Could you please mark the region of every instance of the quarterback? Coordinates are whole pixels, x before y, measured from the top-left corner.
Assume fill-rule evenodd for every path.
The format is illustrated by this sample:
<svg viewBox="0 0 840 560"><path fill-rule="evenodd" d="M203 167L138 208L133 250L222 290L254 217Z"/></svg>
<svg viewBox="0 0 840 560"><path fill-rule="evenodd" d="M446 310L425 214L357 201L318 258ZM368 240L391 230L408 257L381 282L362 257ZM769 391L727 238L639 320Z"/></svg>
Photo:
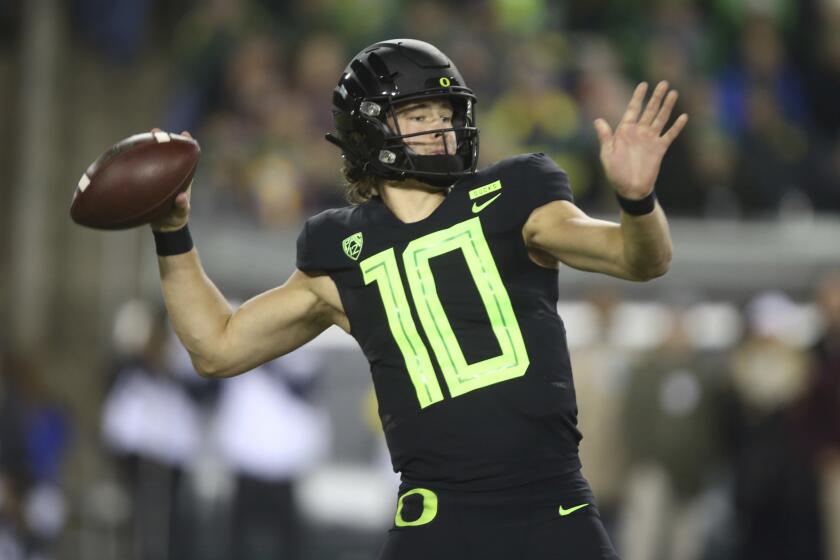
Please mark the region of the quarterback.
<svg viewBox="0 0 840 560"><path fill-rule="evenodd" d="M332 95L335 130L326 138L341 149L350 206L325 211L307 220L297 244L297 269L285 284L253 298L234 311L204 273L188 231L189 193L180 194L172 213L153 224L163 293L172 324L200 374L222 378L240 374L303 345L333 324L354 337L369 361L382 425L395 470L402 474L394 521L381 554L381 560L616 559L578 459L577 408L564 326L557 312L559 264L635 281L649 280L667 272L672 250L667 221L653 191L663 155L688 121L682 114L666 129L678 93L659 82L646 104L647 84L639 84L615 130L601 118L595 121L602 163L622 209L619 223L592 219L575 206L567 175L549 158L539 153L514 156L477 171L479 135L475 117L476 98L453 63L434 46L417 40L403 39L379 42L363 50L349 63Z"/></svg>

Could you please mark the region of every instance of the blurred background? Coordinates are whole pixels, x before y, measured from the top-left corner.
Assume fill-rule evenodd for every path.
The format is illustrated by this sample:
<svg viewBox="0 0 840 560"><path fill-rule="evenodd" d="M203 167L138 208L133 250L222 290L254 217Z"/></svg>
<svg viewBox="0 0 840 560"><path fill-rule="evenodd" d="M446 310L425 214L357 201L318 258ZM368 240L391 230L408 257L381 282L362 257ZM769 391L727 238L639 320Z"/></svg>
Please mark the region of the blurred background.
<svg viewBox="0 0 840 560"><path fill-rule="evenodd" d="M246 375L221 382L204 381L193 372L162 312L152 237L145 228L109 234L72 225L67 211L76 183L88 164L115 141L153 127L193 133L204 149L193 192L192 231L209 275L233 302L282 283L294 268L295 238L305 217L342 203L338 152L322 138L331 126L330 93L352 55L374 41L402 36L431 41L452 57L477 95L482 165L521 152L545 151L569 172L578 204L591 215L617 220L618 210L598 163L594 117L617 122L636 82L666 79L681 92L677 110L690 113L690 124L666 156L656 189L671 222L675 252L670 274L640 286L563 268L560 309L569 335L579 401L584 472L594 488L607 527L624 560L840 559L840 1L836 0L459 0L0 0L0 267L0 559L235 559L350 560L375 558L394 515L397 483L380 435L366 362L350 338L331 329L306 347Z"/></svg>

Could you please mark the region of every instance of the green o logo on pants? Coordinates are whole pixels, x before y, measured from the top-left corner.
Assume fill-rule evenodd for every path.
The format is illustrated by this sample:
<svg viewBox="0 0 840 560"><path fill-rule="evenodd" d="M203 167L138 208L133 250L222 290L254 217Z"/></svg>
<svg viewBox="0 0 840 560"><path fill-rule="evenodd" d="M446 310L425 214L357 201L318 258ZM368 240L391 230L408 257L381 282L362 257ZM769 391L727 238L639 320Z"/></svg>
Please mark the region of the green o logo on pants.
<svg viewBox="0 0 840 560"><path fill-rule="evenodd" d="M438 502L436 494L430 490L422 488L419 488L408 491L399 498L395 521L396 526L400 527L424 525L430 522L435 518L438 507ZM422 495L423 501L423 511L419 518L413 521L405 521L402 517L402 511L405 497L417 494Z"/></svg>

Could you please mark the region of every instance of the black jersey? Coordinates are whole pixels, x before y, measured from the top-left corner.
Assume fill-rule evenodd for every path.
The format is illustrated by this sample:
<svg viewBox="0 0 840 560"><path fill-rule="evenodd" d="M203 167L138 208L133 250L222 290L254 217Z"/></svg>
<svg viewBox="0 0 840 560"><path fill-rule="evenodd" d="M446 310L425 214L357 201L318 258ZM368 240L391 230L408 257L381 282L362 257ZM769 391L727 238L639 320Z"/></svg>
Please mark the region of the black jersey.
<svg viewBox="0 0 840 560"><path fill-rule="evenodd" d="M530 154L507 159L457 182L434 213L419 222L402 223L377 196L360 205L325 211L309 219L298 240L298 269L325 272L335 281L353 335L369 360L382 423L394 467L408 483L444 488L498 489L562 475L579 468L577 410L564 327L556 309L558 294L557 270L543 268L530 261L521 231L532 210L553 200L573 200L567 177L545 154Z"/></svg>

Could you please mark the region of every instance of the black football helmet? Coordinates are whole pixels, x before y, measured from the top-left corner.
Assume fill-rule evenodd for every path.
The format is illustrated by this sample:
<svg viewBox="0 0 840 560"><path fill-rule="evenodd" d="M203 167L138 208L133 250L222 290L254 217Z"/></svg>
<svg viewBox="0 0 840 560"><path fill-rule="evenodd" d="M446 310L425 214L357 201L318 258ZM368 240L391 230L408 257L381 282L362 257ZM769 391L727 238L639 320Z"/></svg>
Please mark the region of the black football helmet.
<svg viewBox="0 0 840 560"><path fill-rule="evenodd" d="M475 125L475 96L451 60L433 45L413 39L394 39L371 45L355 56L345 70L333 94L333 112L336 131L326 135L327 140L341 148L345 158L357 169L387 179L415 178L436 187L447 188L458 178L475 172L478 156L479 132ZM397 125L395 107L407 102L431 98L446 98L454 108L451 127L411 134L402 134ZM404 142L406 138L428 134L441 135L453 131L456 139L454 153L449 153L444 141L444 155L419 155Z"/></svg>

